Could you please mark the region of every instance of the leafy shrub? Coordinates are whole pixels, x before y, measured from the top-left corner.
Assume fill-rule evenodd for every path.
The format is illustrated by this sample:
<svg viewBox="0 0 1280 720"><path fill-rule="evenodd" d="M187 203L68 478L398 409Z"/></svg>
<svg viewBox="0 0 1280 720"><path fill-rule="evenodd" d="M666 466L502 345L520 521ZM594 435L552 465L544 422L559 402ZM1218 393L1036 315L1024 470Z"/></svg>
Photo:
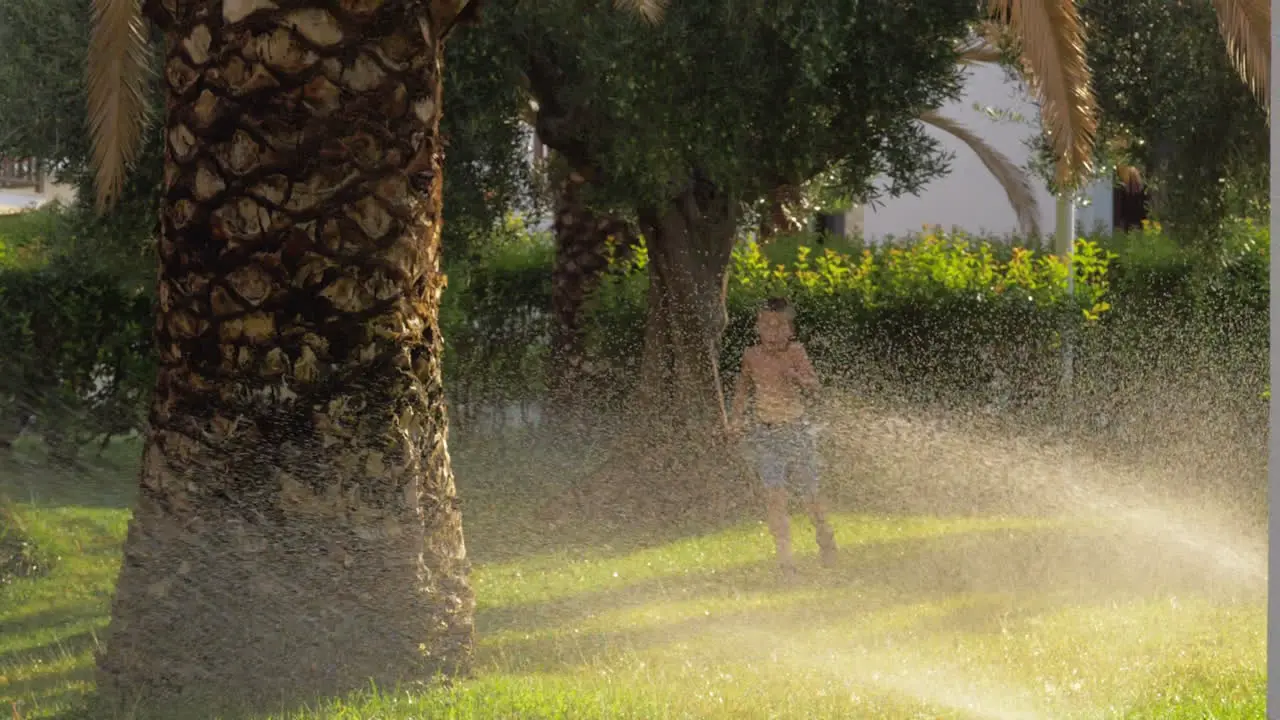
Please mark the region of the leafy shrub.
<svg viewBox="0 0 1280 720"><path fill-rule="evenodd" d="M106 434L119 434L136 428L141 424L142 408L154 374L150 337L153 321L148 297L123 289L114 277L73 264L56 262L40 267L0 271L0 346L6 349L0 356L0 422L11 427L35 415L42 435L58 453L69 456L78 444Z"/></svg>
<svg viewBox="0 0 1280 720"><path fill-rule="evenodd" d="M1246 219L1232 219L1222 224L1222 237L1209 247L1182 248L1165 234L1157 223L1145 223L1142 229L1108 238L1105 245L1119 257L1109 273L1117 308L1106 320L1113 352L1149 355L1157 353L1182 361L1198 354L1198 361L1226 372L1238 373L1266 362L1269 345L1269 229Z"/></svg>
<svg viewBox="0 0 1280 720"><path fill-rule="evenodd" d="M465 414L481 404L508 404L531 400L544 391L545 365L549 338L550 269L555 253L549 237L531 234L518 218L509 218L487 244L477 262L454 265L449 274L449 288L442 300L441 323L446 345L445 384L450 388L457 412Z"/></svg>
<svg viewBox="0 0 1280 720"><path fill-rule="evenodd" d="M722 345L722 370L733 374L744 347L752 341L755 308L769 295L789 296L797 310L797 330L819 366L855 385L867 378L868 370L918 397L929 388L984 382L972 369L986 355L1014 352L1048 352L1066 326L1091 326L1108 310L1106 268L1112 257L1095 242L1081 241L1076 256L1077 291L1073 299L1066 292L1066 267L1057 257L1040 255L1024 248L1001 247L962 235L929 234L912 244L867 248L855 255L828 247L816 253L810 245L799 245L787 263L773 262L777 249L748 244L735 249L727 300L729 323ZM630 387L642 352L648 277L644 248L633 257L611 265L611 274L588 308L592 356L607 369L603 385L613 390L610 401ZM860 377L849 376L855 367Z"/></svg>
<svg viewBox="0 0 1280 720"><path fill-rule="evenodd" d="M6 214L0 214L0 268L15 268L34 267L43 264L47 250L51 242L50 238L58 232L63 221L64 210L57 202L37 210Z"/></svg>
<svg viewBox="0 0 1280 720"><path fill-rule="evenodd" d="M1004 399L1030 403L1054 387L1060 375L1062 330L1075 334L1078 400L1102 405L1141 386L1154 393L1159 375L1218 372L1214 384L1231 398L1221 398L1224 408L1257 402L1266 373L1269 235L1266 228L1239 221L1222 241L1220 255L1208 259L1177 245L1154 223L1137 232L1084 239L1076 247L1076 295L1066 295L1066 268L1056 257L1008 242L938 233L868 248L839 239L798 236L764 247L745 245L735 251L727 301L730 320L722 345L722 370L734 374L742 348L753 339L752 316L759 301L770 294L787 294L797 306L799 332L826 373L853 389L919 402L986 402L998 375L1003 386L1019 391ZM502 302L487 306L485 320L462 327L456 318L445 321L445 336L471 343L452 342L446 362L451 392L481 403L485 396L468 388L517 382L521 387L504 386L503 397L538 397L545 359L548 297L551 250L542 240L538 250L511 254L479 274L484 282L451 289L453 307L481 308L480 298L502 292ZM613 257L607 277L588 305L589 364L597 373L591 397L609 406L633 387L642 354L647 293L647 256L642 245L636 253ZM518 332L503 322L525 316L534 324ZM525 280L503 284L492 275L505 273ZM485 327L502 329L487 340L479 337ZM526 367L523 376L493 369ZM483 360L471 349L483 346L489 354ZM1144 385L1133 380L1144 375L1156 378Z"/></svg>
<svg viewBox="0 0 1280 720"><path fill-rule="evenodd" d="M1268 228L1241 221L1227 226L1213 258L1176 246L1153 223L1135 233L1083 240L1076 245L1076 295L1066 294L1066 268L1058 259L1025 247L957 234L935 233L881 247L794 237L789 245L744 245L735 250L728 296L729 324L721 346L724 373L735 374L742 348L753 339L753 311L766 295L786 294L798 309L798 330L821 369L853 390L915 402L985 402L997 373L1028 402L1052 387L1058 376L1062 332L1075 334L1082 402L1108 403L1132 386L1136 367L1151 377L1200 372L1224 409L1264 412L1269 294L1269 237ZM54 259L0 266L0 442L28 415L39 416L42 434L65 450L90 438L140 427L153 377L150 299L111 271L55 253ZM441 311L447 389L460 417L477 407L535 401L543 395L549 352L552 243L513 218L501 227L474 262L453 263ZM634 385L643 348L648 282L648 256L643 247L612 257L607 276L586 307L590 366L598 385L589 396L602 403L614 402Z"/></svg>
<svg viewBox="0 0 1280 720"><path fill-rule="evenodd" d="M18 579L41 577L48 573L58 558L52 557L33 544L23 531L23 526L6 497L0 495L0 589Z"/></svg>

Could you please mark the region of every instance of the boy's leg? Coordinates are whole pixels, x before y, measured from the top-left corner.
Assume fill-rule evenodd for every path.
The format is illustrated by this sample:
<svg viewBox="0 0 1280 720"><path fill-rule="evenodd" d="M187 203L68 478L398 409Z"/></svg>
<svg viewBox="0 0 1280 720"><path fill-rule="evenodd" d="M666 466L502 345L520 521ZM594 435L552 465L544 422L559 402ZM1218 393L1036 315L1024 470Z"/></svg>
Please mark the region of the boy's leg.
<svg viewBox="0 0 1280 720"><path fill-rule="evenodd" d="M825 564L831 564L836 559L837 547L834 538L834 533L827 519L825 506L820 496L814 495L809 498L806 504L806 510L815 526L821 561Z"/></svg>
<svg viewBox="0 0 1280 720"><path fill-rule="evenodd" d="M787 456L777 445L776 438L766 432L756 438L757 471L765 490L766 510L766 523L775 541L779 563L787 571L793 567L788 509L788 496L786 486Z"/></svg>
<svg viewBox="0 0 1280 720"><path fill-rule="evenodd" d="M800 486L806 511L814 525L822 563L829 564L834 561L837 551L833 530L828 521L826 508L820 492L820 471L816 443L813 437L807 435L800 441L795 464L796 479Z"/></svg>
<svg viewBox="0 0 1280 720"><path fill-rule="evenodd" d="M791 538L788 509L788 495L785 488L767 488L766 493L766 522L775 541L778 561L784 570L793 569L794 563L791 547Z"/></svg>

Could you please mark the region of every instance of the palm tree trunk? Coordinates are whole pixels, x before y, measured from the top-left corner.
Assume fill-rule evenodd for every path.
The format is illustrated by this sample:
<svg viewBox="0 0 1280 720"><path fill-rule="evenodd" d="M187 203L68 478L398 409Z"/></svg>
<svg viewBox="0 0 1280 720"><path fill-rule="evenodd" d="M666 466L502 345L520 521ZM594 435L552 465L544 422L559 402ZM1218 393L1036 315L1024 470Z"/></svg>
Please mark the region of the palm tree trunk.
<svg viewBox="0 0 1280 720"><path fill-rule="evenodd" d="M562 187L554 224L556 256L552 272L552 310L555 322L552 332L548 383L551 390L553 416L563 419L572 412L575 399L580 398L586 379L586 346L585 305L591 294L596 288L608 264L608 243L611 236L621 236L625 245L630 245L632 241L630 229L624 221L595 213L583 202L581 177L571 173Z"/></svg>
<svg viewBox="0 0 1280 720"><path fill-rule="evenodd" d="M99 660L99 688L116 702L165 702L221 696L252 707L429 675L467 671L472 654L474 605L449 454L437 315L444 279L438 266L441 198L439 123L443 37L457 12L450 4L389 0L342 4L346 11L331 15L328 2L281 11L273 3L181 0L155 4L156 21L167 34L166 169L162 199L157 334L160 363L134 516L129 527L105 652Z"/></svg>

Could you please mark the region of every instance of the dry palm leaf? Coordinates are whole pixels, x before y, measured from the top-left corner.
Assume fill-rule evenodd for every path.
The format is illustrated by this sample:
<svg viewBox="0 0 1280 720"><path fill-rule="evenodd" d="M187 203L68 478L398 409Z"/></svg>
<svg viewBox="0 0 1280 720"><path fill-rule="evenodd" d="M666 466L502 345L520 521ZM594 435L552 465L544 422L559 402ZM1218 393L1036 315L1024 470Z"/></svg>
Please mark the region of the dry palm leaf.
<svg viewBox="0 0 1280 720"><path fill-rule="evenodd" d="M619 10L636 14L651 23L657 24L661 19L666 8L667 0L614 0L614 7Z"/></svg>
<svg viewBox="0 0 1280 720"><path fill-rule="evenodd" d="M1143 179L1141 173L1135 166L1125 164L1121 164L1116 167L1117 179L1121 182L1130 193L1137 193L1141 191L1143 183Z"/></svg>
<svg viewBox="0 0 1280 720"><path fill-rule="evenodd" d="M999 62L1003 56L1001 49L985 39L978 38L961 43L958 48L960 62L967 64L982 63L992 63Z"/></svg>
<svg viewBox="0 0 1280 720"><path fill-rule="evenodd" d="M119 198L128 166L136 160L147 118L145 95L149 68L146 29L139 0L92 0L92 23L87 59L88 116L96 189L96 205L99 212L105 211Z"/></svg>
<svg viewBox="0 0 1280 720"><path fill-rule="evenodd" d="M920 115L920 120L950 134L964 142L979 158L1004 189L1017 218L1021 232L1029 237L1039 235L1039 209L1030 179L1026 172L1016 166L1009 158L992 147L970 130L954 120L931 111Z"/></svg>
<svg viewBox="0 0 1280 720"><path fill-rule="evenodd" d="M1226 42L1232 61L1242 78L1257 98L1262 107L1266 108L1269 120L1270 18L1270 0L1213 0L1221 32Z"/></svg>
<svg viewBox="0 0 1280 720"><path fill-rule="evenodd" d="M1041 122L1048 135L1056 160L1055 182L1066 189L1075 186L1089 173L1092 161L1094 138L1097 127L1096 103L1090 86L1090 75L1085 56L1083 28L1073 0L988 0L990 11L997 19L1005 21L1021 45L1023 71L1040 104Z"/></svg>
<svg viewBox="0 0 1280 720"><path fill-rule="evenodd" d="M1010 26L1006 22L989 19L978 24L974 31L977 37L996 47L1004 48L1016 43L1019 39Z"/></svg>

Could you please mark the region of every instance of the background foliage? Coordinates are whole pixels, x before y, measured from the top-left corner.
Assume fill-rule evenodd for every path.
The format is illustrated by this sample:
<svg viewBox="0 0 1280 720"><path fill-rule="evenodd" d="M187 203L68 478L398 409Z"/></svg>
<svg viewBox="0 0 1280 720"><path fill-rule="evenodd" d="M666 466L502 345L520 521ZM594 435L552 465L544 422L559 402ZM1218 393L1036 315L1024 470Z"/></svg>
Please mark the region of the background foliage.
<svg viewBox="0 0 1280 720"><path fill-rule="evenodd" d="M1217 389L1213 406L1259 412L1266 378L1269 234L1266 228L1241 219L1229 225L1212 253L1182 247L1155 224L1131 234L1080 240L1077 249L1077 296L1067 297L1063 263L1030 247L959 235L931 235L868 248L831 238L794 237L773 246L742 245L735 251L728 303L731 321L722 344L722 369L732 376L743 347L751 341L754 309L767 294L786 294L798 307L798 332L821 369L838 385L875 399L951 408L1000 407L1009 412L1043 410L1054 402L1064 329L1077 338L1077 390L1081 404L1114 409L1133 388L1132 377L1192 377ZM139 425L151 382L150 299L145 290L66 257L45 258L40 250L68 228L57 209L0 219L0 370L0 415L11 433L17 420L31 413L78 441ZM511 216L488 235L475 256L451 260L442 318L446 340L446 383L462 427L484 409L539 402L545 389L549 345L551 240ZM624 261L616 260L588 305L589 361L597 387L590 400L600 410L616 408L633 386L643 336L647 282L644 247Z"/></svg>
<svg viewBox="0 0 1280 720"><path fill-rule="evenodd" d="M487 5L482 32L501 38L502 51L484 60L502 63L527 80L525 87L538 104L538 124L544 140L581 172L590 171L591 206L624 213L649 205L660 206L697 177L734 199L749 202L782 184L804 182L822 174L848 194L871 198L882 191L892 195L916 191L946 169L948 156L914 119L957 95L961 80L954 45L977 16L978 6L967 2L787 0L779 3L743 3L736 0L670 4L657 26L629 17L608 3L495 1Z"/></svg>
<svg viewBox="0 0 1280 720"><path fill-rule="evenodd" d="M1069 304L1062 293L1063 269L1028 246L947 235L870 249L812 236L782 238L766 248L741 247L735 255L722 366L730 375L750 334L751 307L764 293L787 292L800 308L799 328L819 364L845 386L873 397L956 406L1045 407L1059 372L1058 338L1065 328L1079 334L1078 390L1111 407L1140 390L1117 391L1125 374L1152 379L1194 375L1216 407L1253 412L1266 368L1267 230L1248 221L1265 207L1265 121L1230 65L1206 3L1082 1L1103 117L1103 138L1130 137L1132 158L1148 167L1170 225L1083 244L1084 294ZM512 219L512 210L538 210L539 171L525 162L531 54L558 62L569 104L609 120L608 133L590 138L593 156L606 162L615 202L663 194L669 181L696 165L727 185L754 192L819 169L844 191L889 170L890 188L910 192L945 168L946 158L911 117L951 96L957 80L950 44L936 42L968 21L970 4L790 2L766 7L729 2L678 6L657 29L609 9L572 2L504 2L491 6L483 27L452 39L446 81L445 249L451 281L442 312L446 331L448 388L463 426L480 407L535 403L542 397L548 357L551 242ZM149 332L153 229L161 166L159 133L152 131L118 210L101 219L77 206L0 219L0 441L31 414L77 441L141 422L151 371ZM88 188L83 69L89 10L88 0L12 0L1 4L0 155L44 157L70 183ZM645 311L644 252L629 264L616 264L589 306L590 366L601 390L592 397L604 408L615 407L633 383ZM1193 227L1212 242L1183 247L1168 226ZM917 32L905 40L897 28L909 25Z"/></svg>
<svg viewBox="0 0 1280 720"><path fill-rule="evenodd" d="M1127 139L1129 160L1140 168L1152 190L1154 213L1187 240L1213 241L1218 224L1231 216L1266 218L1270 142L1265 113L1233 68L1212 3L1157 0L1084 0L1079 6L1088 28L1087 47L1101 113L1100 140Z"/></svg>
<svg viewBox="0 0 1280 720"><path fill-rule="evenodd" d="M1100 114L1096 150L1097 167L1103 177L1117 180L1114 170L1120 164L1138 168L1149 195L1149 214L1165 223L1168 234L1186 244L1212 244L1233 232L1219 226L1238 217L1265 222L1269 211L1269 135L1265 113L1232 66L1213 5L1207 2L1171 2L1164 0L1079 0L1077 4L1086 29L1086 50ZM1052 176L1052 154L1042 134L1034 141L1033 167L1043 179Z"/></svg>
<svg viewBox="0 0 1280 720"><path fill-rule="evenodd" d="M78 446L106 435L125 434L141 426L154 368L149 331L153 321L150 299L143 293L123 287L116 277L65 261L57 261L42 266L12 267L0 271L0 346L6 349L0 356L0 440L12 439L19 427L35 418L41 435L55 455L63 459L73 458Z"/></svg>

